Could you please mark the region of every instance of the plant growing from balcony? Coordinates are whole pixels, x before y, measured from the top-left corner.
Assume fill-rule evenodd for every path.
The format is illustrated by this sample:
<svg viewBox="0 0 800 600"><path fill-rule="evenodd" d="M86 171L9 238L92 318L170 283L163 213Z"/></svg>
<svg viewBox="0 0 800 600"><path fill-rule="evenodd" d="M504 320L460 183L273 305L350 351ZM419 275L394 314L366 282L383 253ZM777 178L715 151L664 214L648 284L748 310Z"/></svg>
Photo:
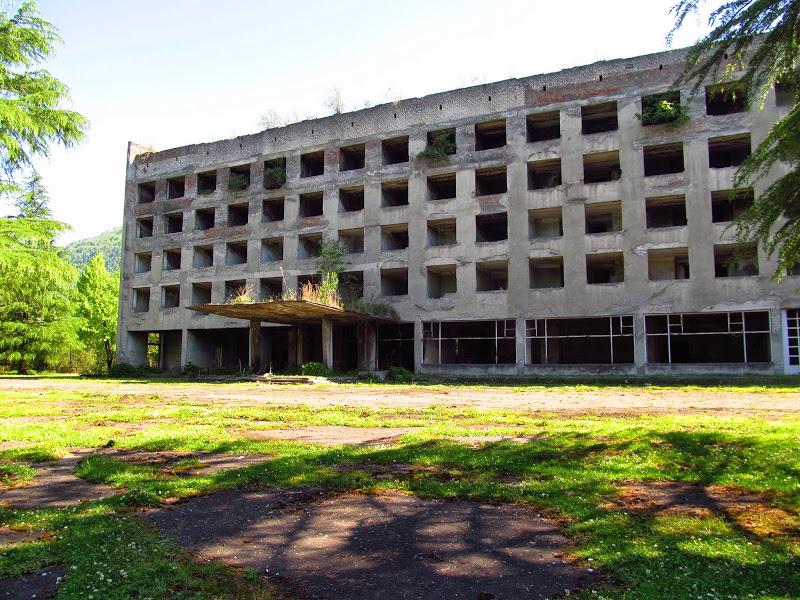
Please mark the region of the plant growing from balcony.
<svg viewBox="0 0 800 600"><path fill-rule="evenodd" d="M283 164L279 164L274 166L265 168L264 173L264 187L268 190L273 190L281 188L285 183L287 179L285 165Z"/></svg>
<svg viewBox="0 0 800 600"><path fill-rule="evenodd" d="M662 98L646 104L643 108L643 113L635 113L635 117L641 121L643 126L651 125L664 124L670 128L678 128L687 123L691 119L688 115L688 110L685 105Z"/></svg>
<svg viewBox="0 0 800 600"><path fill-rule="evenodd" d="M431 163L443 161L447 161L449 155L455 154L456 150L456 145L454 140L452 134L443 133L433 137L425 149L417 154L417 159Z"/></svg>
<svg viewBox="0 0 800 600"><path fill-rule="evenodd" d="M233 192L237 192L246 189L249 185L249 181L247 175L242 173L238 173L232 172L229 179L228 186L229 191Z"/></svg>

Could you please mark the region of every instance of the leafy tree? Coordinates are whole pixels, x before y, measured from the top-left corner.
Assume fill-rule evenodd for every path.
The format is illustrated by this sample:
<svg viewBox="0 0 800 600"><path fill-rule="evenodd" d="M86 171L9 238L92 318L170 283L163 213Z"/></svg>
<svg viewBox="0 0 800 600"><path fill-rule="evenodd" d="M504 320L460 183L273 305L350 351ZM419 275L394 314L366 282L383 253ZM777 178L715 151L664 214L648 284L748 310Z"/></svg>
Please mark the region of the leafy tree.
<svg viewBox="0 0 800 600"><path fill-rule="evenodd" d="M91 260L78 278L77 284L76 315L80 320L80 326L78 332L79 339L94 352L98 360L105 363L106 369L110 369L114 360L117 329L117 319L119 295L119 275L107 271L102 253L98 253Z"/></svg>
<svg viewBox="0 0 800 600"><path fill-rule="evenodd" d="M68 244L63 248L69 253L71 262L78 269L84 268L96 254L101 253L104 257L106 269L110 272L119 271L121 263L122 239L122 227L120 226L94 237L75 241Z"/></svg>
<svg viewBox="0 0 800 600"><path fill-rule="evenodd" d="M779 281L787 270L792 269L800 253L800 105L797 101L800 79L798 64L800 57L800 0L732 0L724 3L711 13L709 20L713 30L688 52L686 68L676 83L694 81L693 94L710 78L720 81L730 80L734 71L745 70L737 85L750 101L757 99L762 106L765 96L777 84L786 88L795 96L795 102L788 114L775 124L767 136L740 166L734 178L734 187L746 187L767 176L778 162L790 164L790 171L769 185L752 206L734 221L738 241L760 243L770 257L777 252L778 266L772 278ZM677 18L669 38L698 7L703 0L682 0L671 9Z"/></svg>
<svg viewBox="0 0 800 600"><path fill-rule="evenodd" d="M39 218L48 219L52 217L52 212L48 206L49 198L47 191L42 182L41 175L34 171L29 177L22 188L22 193L18 195L14 203L19 211L19 218Z"/></svg>

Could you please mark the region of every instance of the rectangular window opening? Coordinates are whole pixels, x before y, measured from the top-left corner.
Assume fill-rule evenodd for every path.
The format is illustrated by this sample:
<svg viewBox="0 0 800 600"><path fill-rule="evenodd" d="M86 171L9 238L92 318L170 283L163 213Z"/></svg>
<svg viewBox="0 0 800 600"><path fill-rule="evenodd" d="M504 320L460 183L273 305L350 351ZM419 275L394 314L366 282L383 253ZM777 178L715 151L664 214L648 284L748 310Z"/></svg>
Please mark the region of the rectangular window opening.
<svg viewBox="0 0 800 600"><path fill-rule="evenodd" d="M684 156L682 143L673 143L654 146L647 146L643 148L644 162L644 172L645 176L652 176L665 174L680 173L684 171Z"/></svg>
<svg viewBox="0 0 800 600"><path fill-rule="evenodd" d="M507 171L505 166L501 166L475 170L475 174L476 196L484 196L489 195L502 194L507 192Z"/></svg>
<svg viewBox="0 0 800 600"><path fill-rule="evenodd" d="M529 162L527 165L528 181L528 190L549 189L561 185L562 181L561 166L561 158Z"/></svg>
<svg viewBox="0 0 800 600"><path fill-rule="evenodd" d="M717 223L729 222L733 221L752 206L754 202L754 188L743 188L735 190L720 190L711 192L711 202L712 222Z"/></svg>
<svg viewBox="0 0 800 600"><path fill-rule="evenodd" d="M153 217L144 217L136 219L136 228L137 238L149 238L153 236Z"/></svg>
<svg viewBox="0 0 800 600"><path fill-rule="evenodd" d="M634 338L633 317L629 315L617 315L606 317L559 318L549 319L532 319L526 321L526 364L542 365L555 364L622 364L634 362Z"/></svg>
<svg viewBox="0 0 800 600"><path fill-rule="evenodd" d="M193 268L205 268L213 266L214 262L213 245L207 245L203 246L194 246L193 263Z"/></svg>
<svg viewBox="0 0 800 600"><path fill-rule="evenodd" d="M581 107L582 131L584 135L618 130L617 101L612 101L599 104Z"/></svg>
<svg viewBox="0 0 800 600"><path fill-rule="evenodd" d="M675 195L673 196L653 197L645 199L646 211L646 225L648 229L683 226L687 225L685 195Z"/></svg>
<svg viewBox="0 0 800 600"><path fill-rule="evenodd" d="M132 312L136 313L149 312L150 296L150 288L134 288L133 293Z"/></svg>
<svg viewBox="0 0 800 600"><path fill-rule="evenodd" d="M228 242L226 245L226 265L241 265L247 263L247 241L242 241L240 242Z"/></svg>
<svg viewBox="0 0 800 600"><path fill-rule="evenodd" d="M709 155L709 168L715 168L738 167L751 154L751 144L750 133L734 135L708 139Z"/></svg>
<svg viewBox="0 0 800 600"><path fill-rule="evenodd" d="M246 280L230 280L225 282L225 286L224 303L230 303L236 299L243 296L249 296Z"/></svg>
<svg viewBox="0 0 800 600"><path fill-rule="evenodd" d="M513 319L494 321L467 321L423 322L423 364L514 364L516 360L516 325Z"/></svg>
<svg viewBox="0 0 800 600"><path fill-rule="evenodd" d="M587 284L611 284L624 282L624 260L622 252L612 252L608 253L601 253L586 255Z"/></svg>
<svg viewBox="0 0 800 600"><path fill-rule="evenodd" d="M300 259L315 258L320 256L321 249L320 245L322 241L322 233L313 233L298 236L298 258Z"/></svg>
<svg viewBox="0 0 800 600"><path fill-rule="evenodd" d="M199 209L195 211L195 230L199 231L212 229L215 225L215 208L208 208L204 209Z"/></svg>
<svg viewBox="0 0 800 600"><path fill-rule="evenodd" d="M192 283L192 289L191 306L199 306L211 303L212 293L212 283L210 282Z"/></svg>
<svg viewBox="0 0 800 600"><path fill-rule="evenodd" d="M790 107L797 103L799 97L798 90L794 83L796 81L796 77L794 78L787 75L778 78L775 84L775 94L776 106L781 107Z"/></svg>
<svg viewBox="0 0 800 600"><path fill-rule="evenodd" d="M185 197L185 176L178 177L167 179L167 199L175 199Z"/></svg>
<svg viewBox="0 0 800 600"><path fill-rule="evenodd" d="M558 139L561 137L560 126L560 111L553 111L549 112L531 114L526 117L526 123L527 141L528 143Z"/></svg>
<svg viewBox="0 0 800 600"><path fill-rule="evenodd" d="M530 289L539 289L564 288L564 272L563 257L560 256L556 257L529 258L529 279Z"/></svg>
<svg viewBox="0 0 800 600"><path fill-rule="evenodd" d="M504 119L493 121L475 124L475 150L479 151L504 147L507 143L506 136L506 121Z"/></svg>
<svg viewBox="0 0 800 600"><path fill-rule="evenodd" d="M749 244L734 244L714 245L714 252L715 278L742 277L755 276L759 275L758 256L756 244Z"/></svg>
<svg viewBox="0 0 800 600"><path fill-rule="evenodd" d="M409 244L408 229L408 223L404 224L381 226L381 250L386 251L399 250L408 248Z"/></svg>
<svg viewBox="0 0 800 600"><path fill-rule="evenodd" d="M286 166L286 157L280 157L264 161L263 187L267 190L276 190L281 188L285 184L287 179Z"/></svg>
<svg viewBox="0 0 800 600"><path fill-rule="evenodd" d="M262 239L261 248L261 262L269 262L282 261L284 254L284 241L282 237L275 237Z"/></svg>
<svg viewBox="0 0 800 600"><path fill-rule="evenodd" d="M356 229L339 230L338 235L339 242L344 248L344 254L362 254L364 251L364 228L354 228Z"/></svg>
<svg viewBox="0 0 800 600"><path fill-rule="evenodd" d="M480 292L487 291L504 291L508 289L508 260L497 260L495 261L480 261L476 263L476 291Z"/></svg>
<svg viewBox="0 0 800 600"><path fill-rule="evenodd" d="M508 220L507 213L503 212L476 216L476 243L491 242L496 242L508 239Z"/></svg>
<svg viewBox="0 0 800 600"><path fill-rule="evenodd" d="M562 211L561 207L556 207L552 208L534 209L529 210L529 239L546 238L557 238L563 236L563 230Z"/></svg>
<svg viewBox="0 0 800 600"><path fill-rule="evenodd" d="M404 206L409 204L408 180L401 180L397 181L384 182L381 184L382 196L382 207L386 208L391 207Z"/></svg>
<svg viewBox="0 0 800 600"><path fill-rule="evenodd" d="M267 199L263 201L262 210L262 222L267 223L284 221L285 199L283 198L273 198L271 199Z"/></svg>
<svg viewBox="0 0 800 600"><path fill-rule="evenodd" d="M643 96L641 100L642 111L641 116L641 122L643 126L657 125L671 123L677 120L681 114L680 92L678 90Z"/></svg>
<svg viewBox="0 0 800 600"><path fill-rule="evenodd" d="M183 213L182 212L178 213L174 213L165 215L165 233L168 234L181 233L183 229Z"/></svg>
<svg viewBox="0 0 800 600"><path fill-rule="evenodd" d="M390 139L382 140L381 144L382 152L382 161L383 165L389 165L405 163L409 161L409 140L408 136L404 136Z"/></svg>
<svg viewBox="0 0 800 600"><path fill-rule="evenodd" d="M169 250L164 250L163 255L163 270L167 271L172 270L179 270L181 267L181 249L171 249Z"/></svg>
<svg viewBox="0 0 800 600"><path fill-rule="evenodd" d="M620 179L621 175L621 171L618 151L612 151L608 152L600 152L583 155L584 169L584 182L588 184L612 181Z"/></svg>
<svg viewBox="0 0 800 600"><path fill-rule="evenodd" d="M142 253L136 253L134 261L134 273L143 273L151 271L152 263L152 254L149 252L144 252Z"/></svg>
<svg viewBox="0 0 800 600"><path fill-rule="evenodd" d="M348 171L362 169L365 165L365 144L360 144L356 145L350 146L340 148L340 171Z"/></svg>
<svg viewBox="0 0 800 600"><path fill-rule="evenodd" d="M748 101L744 88L736 82L723 83L705 86L706 115L715 116L732 114L746 111L748 107Z"/></svg>
<svg viewBox="0 0 800 600"><path fill-rule="evenodd" d="M232 167L229 170L229 176L228 189L232 192L238 192L246 189L250 186L251 180L250 164Z"/></svg>
<svg viewBox="0 0 800 600"><path fill-rule="evenodd" d="M357 303L364 295L364 274L360 271L349 271L341 274L339 280L339 291L343 302L348 303Z"/></svg>
<svg viewBox="0 0 800 600"><path fill-rule="evenodd" d="M456 197L456 176L454 172L427 177L428 200L431 201L451 199Z"/></svg>
<svg viewBox="0 0 800 600"><path fill-rule="evenodd" d="M447 155L455 155L457 151L456 142L456 132L455 128L450 128L427 132L426 139L427 147L439 149Z"/></svg>
<svg viewBox="0 0 800 600"><path fill-rule="evenodd" d="M180 306L180 285L171 285L169 286L162 286L162 308L175 308Z"/></svg>
<svg viewBox="0 0 800 600"><path fill-rule="evenodd" d="M384 296L399 296L408 294L408 268L394 268L392 269L381 269L381 294Z"/></svg>
<svg viewBox="0 0 800 600"><path fill-rule="evenodd" d="M299 200L298 217L303 218L314 217L323 215L323 192L313 192L315 193L301 194L299 196Z"/></svg>
<svg viewBox="0 0 800 600"><path fill-rule="evenodd" d="M621 201L614 201L610 202L584 204L585 214L585 230L586 234L592 234L609 233L622 231L622 216Z"/></svg>
<svg viewBox="0 0 800 600"><path fill-rule="evenodd" d="M208 195L214 193L217 187L217 171L209 171L202 173L198 173L197 180L197 190L199 195Z"/></svg>
<svg viewBox="0 0 800 600"><path fill-rule="evenodd" d="M149 182L147 183L138 184L138 189L137 200L138 204L146 204L151 203L155 201L156 190L156 186L155 182Z"/></svg>
<svg viewBox="0 0 800 600"><path fill-rule="evenodd" d="M233 227L248 225L249 215L249 206L246 202L241 204L228 205L228 226Z"/></svg>
<svg viewBox="0 0 800 600"><path fill-rule="evenodd" d="M260 278L260 301L265 302L272 300L279 300L282 298L283 288L283 279L279 277Z"/></svg>
<svg viewBox="0 0 800 600"><path fill-rule="evenodd" d="M456 232L456 218L446 218L444 219L432 219L427 222L427 247L457 245Z"/></svg>
<svg viewBox="0 0 800 600"><path fill-rule="evenodd" d="M300 174L301 178L313 177L316 176L323 175L324 171L324 150L314 152L301 154L301 170Z"/></svg>
<svg viewBox="0 0 800 600"><path fill-rule="evenodd" d="M678 248L670 248L648 249L648 276L650 281L681 280L686 280L690 277L688 250L685 246Z"/></svg>
<svg viewBox="0 0 800 600"><path fill-rule="evenodd" d="M457 293L457 287L456 264L450 264L448 265L432 265L427 267L427 297L433 299L438 299L447 294Z"/></svg>
<svg viewBox="0 0 800 600"><path fill-rule="evenodd" d="M364 186L357 186L359 187L345 188L339 188L339 212L341 213L362 211L364 208L365 195L364 192Z"/></svg>

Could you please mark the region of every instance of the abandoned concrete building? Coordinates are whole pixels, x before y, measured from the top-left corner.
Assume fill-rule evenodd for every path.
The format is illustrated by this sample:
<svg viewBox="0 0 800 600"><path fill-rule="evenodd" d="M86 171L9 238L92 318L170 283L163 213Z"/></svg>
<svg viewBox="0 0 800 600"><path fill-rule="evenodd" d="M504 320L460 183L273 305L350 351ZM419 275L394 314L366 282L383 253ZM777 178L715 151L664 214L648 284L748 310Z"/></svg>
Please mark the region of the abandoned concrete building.
<svg viewBox="0 0 800 600"><path fill-rule="evenodd" d="M737 243L728 225L780 172L748 189L733 190L733 172L795 100L785 89L773 90L761 109L732 84L703 86L696 95L669 88L683 67L684 51L676 50L462 89L302 122L232 139L153 152L130 143L125 194L125 232L117 360L140 365L157 349L161 367L174 370L189 361L201 367L237 365L276 371L314 360L345 370L396 365L427 373L563 374L572 373L792 373L800 370L800 277L787 276L779 286L771 280L775 265L760 248ZM344 248L350 282L363 300L391 304L397 318L379 318L302 303L267 302L315 278L321 239L339 240ZM444 140L445 157L417 156L437 139ZM229 303L245 293L257 304Z"/></svg>

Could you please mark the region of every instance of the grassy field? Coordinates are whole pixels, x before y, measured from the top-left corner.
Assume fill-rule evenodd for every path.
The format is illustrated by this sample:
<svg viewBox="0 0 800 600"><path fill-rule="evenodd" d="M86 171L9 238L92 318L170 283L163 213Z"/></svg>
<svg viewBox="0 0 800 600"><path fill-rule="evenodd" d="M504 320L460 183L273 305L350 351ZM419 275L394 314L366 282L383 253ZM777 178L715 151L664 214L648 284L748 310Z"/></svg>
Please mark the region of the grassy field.
<svg viewBox="0 0 800 600"><path fill-rule="evenodd" d="M607 586L580 592L577 597L616 599L783 599L800 597L800 416L747 416L669 415L626 417L577 416L572 418L511 410L483 411L436 406L422 409L332 406L221 406L160 396L160 387L151 396L76 392L65 390L34 394L20 391L0 392L0 443L29 442L0 451L0 486L23 485L35 475L30 463L58 458L70 448L98 448L113 440L115 448L155 451L169 450L267 454L272 460L262 465L202 476L173 473L104 456L89 457L80 465L78 476L120 488L120 494L100 501L59 510L18 511L0 508L0 522L17 531L42 531L37 540L0 550L0 578L31 572L46 564L65 563L70 574L56 596L63 599L192 598L250 599L280 597L280 590L266 585L256 573L196 562L131 514L134 508L198 494L253 485L272 487L311 487L372 492L397 490L431 498L458 498L531 505L560 522L571 542L570 559L593 566L607 575ZM308 425L414 428L398 444L384 447L320 446L295 442L251 440L245 432ZM630 503L625 491L638 483L681 482L734 499L740 494L754 494L764 499L741 510L648 510ZM529 442L481 442L482 438L499 435L529 438ZM411 466L389 477L374 478L376 465L391 473L397 465ZM758 388L742 386L740 394L759 394Z"/></svg>

